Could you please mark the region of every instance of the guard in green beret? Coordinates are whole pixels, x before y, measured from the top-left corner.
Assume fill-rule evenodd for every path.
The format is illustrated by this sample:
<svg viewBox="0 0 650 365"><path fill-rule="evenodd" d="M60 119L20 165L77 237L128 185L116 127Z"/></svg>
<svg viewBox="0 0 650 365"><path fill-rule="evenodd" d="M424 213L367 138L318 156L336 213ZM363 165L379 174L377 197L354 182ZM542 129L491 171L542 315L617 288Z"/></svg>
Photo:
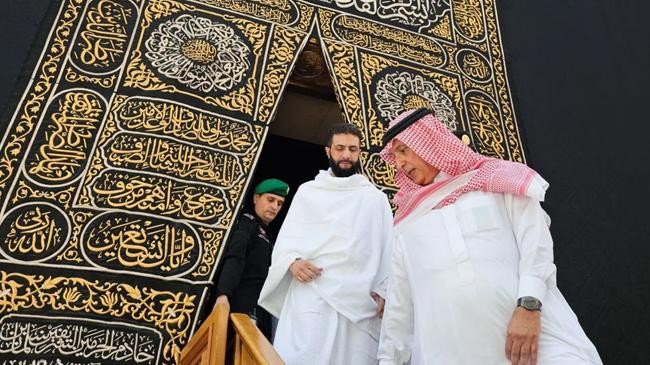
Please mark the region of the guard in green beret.
<svg viewBox="0 0 650 365"><path fill-rule="evenodd" d="M257 305L259 294L268 273L274 241L269 231L268 226L275 218L281 209L289 190L288 184L278 179L266 179L255 186L253 200L254 208L253 212L246 212L241 215L234 226L223 255L220 272L216 282L216 290L217 300L215 305L219 303L225 303L229 304L231 312L246 313L255 321L258 327L267 338L271 339L272 318L270 314Z"/></svg>

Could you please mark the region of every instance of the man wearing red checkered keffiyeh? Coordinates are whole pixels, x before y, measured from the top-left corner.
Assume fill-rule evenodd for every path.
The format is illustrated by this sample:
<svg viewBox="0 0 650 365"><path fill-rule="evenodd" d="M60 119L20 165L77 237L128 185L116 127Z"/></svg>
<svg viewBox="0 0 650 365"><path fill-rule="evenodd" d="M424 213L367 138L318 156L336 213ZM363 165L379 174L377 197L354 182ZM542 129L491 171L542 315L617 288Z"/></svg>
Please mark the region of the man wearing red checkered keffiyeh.
<svg viewBox="0 0 650 365"><path fill-rule="evenodd" d="M395 219L396 224L410 214L422 200L459 176L471 172L472 176L466 183L440 200L435 208L441 208L454 202L464 193L477 190L499 193L511 193L517 195L526 195L543 202L545 190L548 185L535 171L523 164L483 156L473 151L459 139L431 114L421 109L414 111L410 110L402 113L390 123L389 130L397 126L407 118L417 118L416 112L423 115L387 142L381 152L381 157L392 165L396 165L395 154L391 152L395 139L399 140L430 165L447 175L447 178L430 185L422 186L415 183L410 179L405 171L398 169L395 179L399 190L393 199L398 207Z"/></svg>
<svg viewBox="0 0 650 365"><path fill-rule="evenodd" d="M426 109L405 111L391 122L385 134L381 157L396 168L395 180L399 190L393 199L397 206L391 275L384 314L378 357L381 364L402 364L410 360L410 364L602 364L596 349L582 330L576 317L556 286L552 239L548 227L548 217L540 206L548 184L533 170L523 164L481 156L463 143Z"/></svg>

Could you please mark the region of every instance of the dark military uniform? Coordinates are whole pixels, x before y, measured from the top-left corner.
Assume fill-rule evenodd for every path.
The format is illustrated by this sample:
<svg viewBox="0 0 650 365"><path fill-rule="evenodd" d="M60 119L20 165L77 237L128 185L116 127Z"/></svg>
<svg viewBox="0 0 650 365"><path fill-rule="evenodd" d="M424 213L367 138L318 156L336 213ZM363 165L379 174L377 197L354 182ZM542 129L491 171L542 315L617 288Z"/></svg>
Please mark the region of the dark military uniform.
<svg viewBox="0 0 650 365"><path fill-rule="evenodd" d="M231 312L244 313L248 314L255 320L258 327L270 341L271 335L271 315L262 308L257 305L260 292L268 274L274 241L271 236L267 226L263 224L255 214L246 213L241 216L234 226L234 230L225 248L225 252L222 259L222 265L216 288L216 296L224 295L228 297Z"/></svg>

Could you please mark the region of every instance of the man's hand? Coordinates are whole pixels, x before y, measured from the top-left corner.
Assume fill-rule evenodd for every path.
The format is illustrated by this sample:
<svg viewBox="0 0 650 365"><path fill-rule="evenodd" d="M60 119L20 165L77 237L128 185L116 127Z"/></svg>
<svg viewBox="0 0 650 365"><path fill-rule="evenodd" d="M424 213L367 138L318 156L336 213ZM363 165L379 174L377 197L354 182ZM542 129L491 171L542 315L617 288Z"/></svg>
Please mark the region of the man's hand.
<svg viewBox="0 0 650 365"><path fill-rule="evenodd" d="M538 342L541 329L541 311L530 311L520 307L516 307L508 327L506 343L506 357L510 360L513 365L527 365L529 364L536 365L537 361Z"/></svg>
<svg viewBox="0 0 650 365"><path fill-rule="evenodd" d="M289 269L295 279L302 283L307 283L311 281L320 276L323 270L315 266L308 261L301 259L296 259L289 267Z"/></svg>
<svg viewBox="0 0 650 365"><path fill-rule="evenodd" d="M385 303L385 299L380 296L380 295L373 291L370 294L374 301L377 303L376 314L379 318L383 318L383 315Z"/></svg>
<svg viewBox="0 0 650 365"><path fill-rule="evenodd" d="M228 297L225 295L219 295L213 308L213 311L216 310L217 305L221 304L225 304L229 309L229 304Z"/></svg>

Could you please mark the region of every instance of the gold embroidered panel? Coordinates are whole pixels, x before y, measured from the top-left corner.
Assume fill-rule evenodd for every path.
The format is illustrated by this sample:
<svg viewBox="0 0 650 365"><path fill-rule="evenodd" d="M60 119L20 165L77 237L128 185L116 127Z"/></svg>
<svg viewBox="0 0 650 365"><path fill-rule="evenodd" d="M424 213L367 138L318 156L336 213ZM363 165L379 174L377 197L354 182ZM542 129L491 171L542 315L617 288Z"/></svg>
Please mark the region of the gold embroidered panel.
<svg viewBox="0 0 650 365"><path fill-rule="evenodd" d="M393 172L379 157L383 133L390 120L406 109L424 107L432 109L438 119L452 129L461 129L469 132L474 148L484 155L525 162L521 140L515 120L511 98L504 67L504 60L494 1L488 0L455 1L451 0L392 2L384 2L369 0L335 0L317 11L318 29L335 84L337 94L346 118L364 131L363 143L366 150L362 155L364 171L375 183L389 193L394 191Z"/></svg>
<svg viewBox="0 0 650 365"><path fill-rule="evenodd" d="M223 242L230 228L294 61L307 40L314 9L291 2L130 0L64 0L26 92L2 140L0 152L0 199L1 203L0 240L0 358L37 363L124 364L174 364L195 328L209 292Z"/></svg>
<svg viewBox="0 0 650 365"><path fill-rule="evenodd" d="M363 164L365 173L389 194L393 188L393 173L378 157L382 135L389 120L406 108L429 106L448 127L469 130L474 146L483 154L525 162L514 116L493 0L420 0L389 2L374 0L63 0L33 74L0 142L0 358L27 364L173 364L197 327L223 246L242 200L282 94L299 54L311 36L319 38L345 119L363 129Z"/></svg>

